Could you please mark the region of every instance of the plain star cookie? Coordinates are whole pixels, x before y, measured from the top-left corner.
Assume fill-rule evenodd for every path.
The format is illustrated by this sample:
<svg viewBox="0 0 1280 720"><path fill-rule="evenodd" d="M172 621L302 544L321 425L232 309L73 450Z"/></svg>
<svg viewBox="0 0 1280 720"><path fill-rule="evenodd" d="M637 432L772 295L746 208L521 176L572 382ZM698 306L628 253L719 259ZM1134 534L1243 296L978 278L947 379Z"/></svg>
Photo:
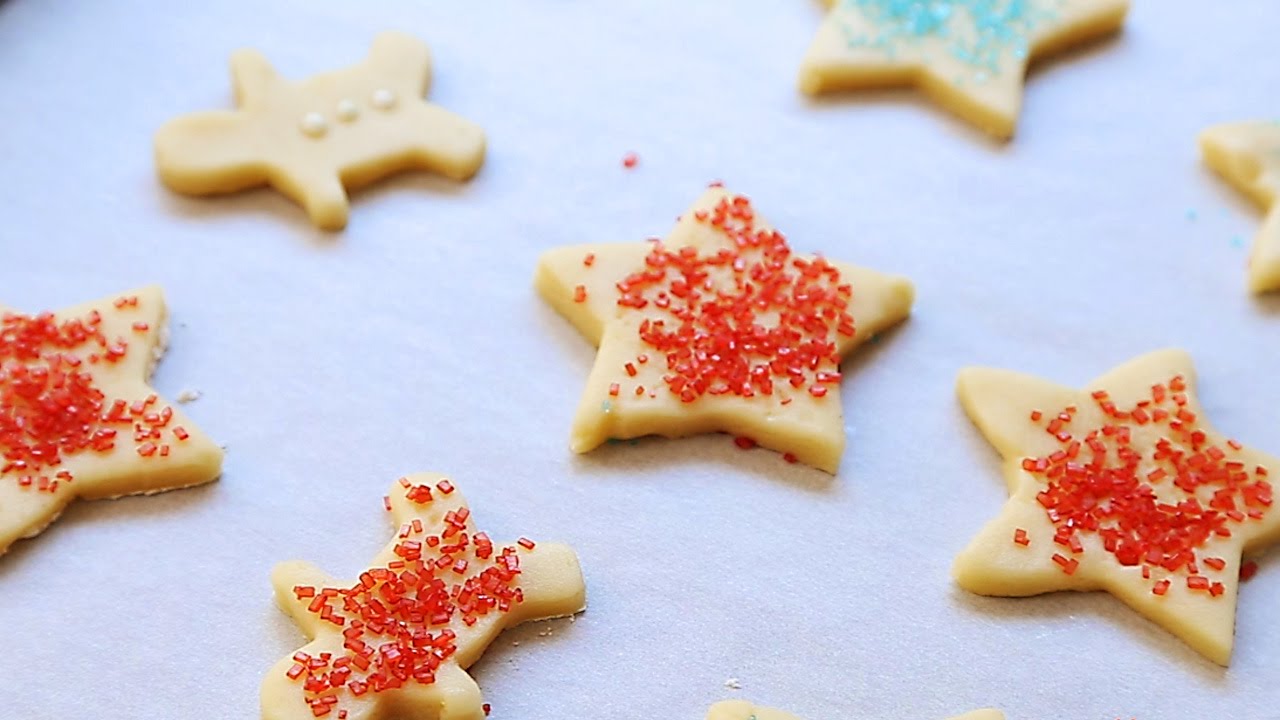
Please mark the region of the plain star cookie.
<svg viewBox="0 0 1280 720"><path fill-rule="evenodd" d="M776 709L757 706L745 701L726 701L715 704L711 707L705 720L801 720L798 716ZM987 709L971 712L951 720L1004 720L1004 716L1001 712L996 710Z"/></svg>
<svg viewBox="0 0 1280 720"><path fill-rule="evenodd" d="M431 65L428 48L415 38L398 33L384 33L376 37L369 58L352 68L318 75L296 84L280 78L262 55L249 49L234 53L230 62L238 110L196 113L174 119L159 130L155 140L156 163L162 181L176 192L193 195L229 193L269 184L304 206L314 225L333 231L346 225L349 207L346 189L354 189L403 170L424 169L460 180L474 176L483 162L485 143L482 130L467 120L422 100L430 83Z"/></svg>
<svg viewBox="0 0 1280 720"><path fill-rule="evenodd" d="M0 538L0 554L15 541L41 533L75 498L95 499L154 493L213 481L220 474L222 451L179 410L161 399L148 384L148 378L165 349L167 312L160 288L148 287L60 311L27 315L0 307Z"/></svg>
<svg viewBox="0 0 1280 720"><path fill-rule="evenodd" d="M1256 293L1280 290L1280 209L1275 205L1280 192L1280 120L1218 125L1203 132L1200 137L1200 145L1207 164L1233 186L1256 202L1268 214L1255 242L1249 264L1248 281L1250 290Z"/></svg>
<svg viewBox="0 0 1280 720"><path fill-rule="evenodd" d="M571 429L571 449L582 454L609 440L654 435L674 437L717 431L734 434L745 447L758 444L785 454L785 458L835 473L846 441L839 394L841 358L877 333L903 320L911 310L914 289L907 280L825 258L793 254L785 238L760 217L746 197L713 186L680 219L665 241L570 246L551 250L539 259L535 282L538 293L599 349Z"/></svg>
<svg viewBox="0 0 1280 720"><path fill-rule="evenodd" d="M1192 359L1183 351L1167 350L1144 355L1115 369L1078 391L1031 376L995 369L965 369L958 378L958 394L965 411L1002 456L1011 499L956 560L954 574L961 587L982 595L1023 596L1062 590L1106 590L1222 666L1230 661L1242 554L1253 553L1280 538L1280 513L1273 512L1268 468L1280 467L1280 461L1219 435L1206 421L1195 395Z"/></svg>
<svg viewBox="0 0 1280 720"><path fill-rule="evenodd" d="M397 480L385 502L398 528L394 537L355 582L340 583L306 562L280 563L271 574L277 601L312 641L271 669L262 683L261 702L263 720L300 720L328 716L342 720L385 720L410 717L423 720L482 720L488 714L479 687L465 670L478 660L492 640L505 628L527 621L572 615L585 608L585 588L577 557L570 547L521 539L508 546L496 546L484 532L478 532L466 502L449 480L440 475L420 474Z"/></svg>
<svg viewBox="0 0 1280 720"><path fill-rule="evenodd" d="M802 64L800 86L805 93L916 85L946 109L999 139L1013 136L1021 106L1028 63L1120 29L1128 9L1128 0L826 0L830 9Z"/></svg>

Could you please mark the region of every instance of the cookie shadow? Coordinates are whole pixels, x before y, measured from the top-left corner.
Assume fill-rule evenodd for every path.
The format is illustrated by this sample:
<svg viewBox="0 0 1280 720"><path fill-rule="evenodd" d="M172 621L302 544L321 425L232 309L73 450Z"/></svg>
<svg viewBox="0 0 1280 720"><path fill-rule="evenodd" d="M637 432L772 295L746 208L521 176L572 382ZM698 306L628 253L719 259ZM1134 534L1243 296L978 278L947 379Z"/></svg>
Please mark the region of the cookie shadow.
<svg viewBox="0 0 1280 720"><path fill-rule="evenodd" d="M1104 592L1060 592L1028 597L1008 598L976 595L953 585L950 591L951 604L972 620L1003 625L1026 626L1029 631L1048 620L1065 621L1085 614L1104 619L1107 626L1115 628L1154 654L1177 663L1206 684L1222 689L1228 686L1227 670L1201 655L1170 633L1131 609L1121 601Z"/></svg>

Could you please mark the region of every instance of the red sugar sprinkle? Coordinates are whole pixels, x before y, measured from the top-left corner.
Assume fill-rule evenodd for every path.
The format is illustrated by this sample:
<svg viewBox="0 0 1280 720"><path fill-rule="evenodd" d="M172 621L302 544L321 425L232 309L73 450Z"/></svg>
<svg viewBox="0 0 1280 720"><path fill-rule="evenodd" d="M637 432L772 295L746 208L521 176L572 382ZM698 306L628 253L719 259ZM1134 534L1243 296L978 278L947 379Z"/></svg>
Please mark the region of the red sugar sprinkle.
<svg viewBox="0 0 1280 720"><path fill-rule="evenodd" d="M620 387L619 383L612 383L609 385L608 394L611 396L615 396L619 395Z"/></svg>
<svg viewBox="0 0 1280 720"><path fill-rule="evenodd" d="M690 246L669 250L656 241L645 259L645 268L616 283L619 307L647 312L638 329L639 339L665 360L667 373L662 377L670 392L685 402L692 402L705 394L772 395L779 381L796 388L807 387L813 397L820 398L839 380L837 338L855 334L853 319L848 311L853 291L833 265L821 257L809 261L793 257L785 238L779 232L757 228L755 210L744 196L723 197L712 210L694 212L694 221L715 230L722 240L718 247L700 251Z"/></svg>
<svg viewBox="0 0 1280 720"><path fill-rule="evenodd" d="M536 544L531 540L522 536L516 543L527 550L533 550Z"/></svg>
<svg viewBox="0 0 1280 720"><path fill-rule="evenodd" d="M1101 427L1069 433L1065 428L1073 423L1074 407L1048 420L1045 431L1058 438L1061 448L1044 457L1023 459L1020 466L1045 484L1036 497L1056 529L1054 541L1078 554L1083 551L1080 535L1098 535L1104 548L1121 566L1142 566L1144 578L1149 579L1153 568L1166 573L1185 572L1189 589L1209 591L1214 598L1222 594L1208 578L1200 575L1197 561L1217 572L1227 567L1223 559L1198 556L1198 551L1213 537L1230 537L1230 525L1263 518L1272 503L1272 490L1263 467L1250 474L1234 453L1241 448L1226 442L1227 450L1209 442L1207 432L1197 426L1197 417L1185 409L1185 379L1176 376L1166 385L1153 385L1151 397L1124 411L1116 406L1105 391L1094 392L1091 397L1107 418ZM1162 426L1151 448L1132 445L1132 425ZM1152 587L1156 595L1164 595L1170 582L1161 579ZM1070 574L1065 556L1055 555L1053 559Z"/></svg>
<svg viewBox="0 0 1280 720"><path fill-rule="evenodd" d="M1025 529L1017 528L1014 534L1014 542L1023 546L1027 546L1031 543Z"/></svg>
<svg viewBox="0 0 1280 720"><path fill-rule="evenodd" d="M408 686L433 684L440 667L457 653L459 641L455 621L469 628L491 613L506 613L524 600L518 583L521 562L514 546L496 553L486 534L477 532L473 539L461 531L451 545L442 545L435 534L438 556L422 557L420 539L404 540L395 549L404 559L365 571L354 585L346 588L297 586L293 592L300 598L312 598L306 611L343 629L344 651L313 657L299 651L285 676L301 685L308 706L317 718L336 709L340 718L347 710L338 707L345 691L354 697ZM446 515L441 535L464 524L470 513L465 506ZM424 538L421 518L406 524L416 538ZM474 547L475 562L462 559Z"/></svg>
<svg viewBox="0 0 1280 720"><path fill-rule="evenodd" d="M583 266L590 267L594 264L596 257L594 253L587 253L583 259Z"/></svg>
<svg viewBox="0 0 1280 720"><path fill-rule="evenodd" d="M449 480L443 479L436 484L436 488L443 494L448 495L456 490Z"/></svg>
<svg viewBox="0 0 1280 720"><path fill-rule="evenodd" d="M1239 577L1241 582L1246 582L1256 575L1258 569L1258 565L1256 561L1247 561L1241 565Z"/></svg>
<svg viewBox="0 0 1280 720"><path fill-rule="evenodd" d="M587 298L587 294L585 286L581 285L577 285L574 290L573 301L576 303L580 303L585 302Z"/></svg>
<svg viewBox="0 0 1280 720"><path fill-rule="evenodd" d="M146 406L156 402L154 396L131 403L122 399L108 399L89 372L81 370L85 362L114 364L127 355L129 345L122 339L109 340L101 331L102 315L93 310L82 317L58 322L53 313L45 312L32 316L8 312L0 316L0 458L0 474L13 474L21 488L34 487L37 491L56 492L60 482L38 475L40 471L60 465L64 458L88 451L102 454L115 448L117 437L132 430L135 450L146 458L162 450L154 441L160 437L158 429L168 423L172 410L145 413ZM136 296L117 299L114 304L119 308L138 306ZM61 470L57 475L64 483L73 480L71 474ZM147 323L134 323L134 328L148 329Z"/></svg>
<svg viewBox="0 0 1280 720"><path fill-rule="evenodd" d="M638 154L634 152L628 152L624 155L623 162L623 166L628 169L632 169L638 164L639 158Z"/></svg>
<svg viewBox="0 0 1280 720"><path fill-rule="evenodd" d="M788 452L783 454L783 460L790 464L794 464L798 462L798 457L794 453Z"/></svg>
<svg viewBox="0 0 1280 720"><path fill-rule="evenodd" d="M754 449L757 445L756 441L748 437L742 436L734 437L734 442L737 447L744 450Z"/></svg>
<svg viewBox="0 0 1280 720"><path fill-rule="evenodd" d="M491 706L489 703L485 703L482 705L482 709L486 717L490 715L491 710Z"/></svg>

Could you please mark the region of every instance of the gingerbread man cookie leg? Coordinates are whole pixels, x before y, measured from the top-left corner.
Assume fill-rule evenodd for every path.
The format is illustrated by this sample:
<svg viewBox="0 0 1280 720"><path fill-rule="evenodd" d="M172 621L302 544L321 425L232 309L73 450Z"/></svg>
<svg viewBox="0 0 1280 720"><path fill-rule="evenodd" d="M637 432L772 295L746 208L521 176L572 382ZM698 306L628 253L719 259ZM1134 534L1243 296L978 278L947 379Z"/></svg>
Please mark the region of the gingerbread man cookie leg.
<svg viewBox="0 0 1280 720"><path fill-rule="evenodd" d="M720 702L712 706L707 715L706 720L801 720L797 716L777 709L757 706L745 701L736 700ZM1004 720L1004 715L999 710L986 709L972 712L952 719L953 720Z"/></svg>
<svg viewBox="0 0 1280 720"><path fill-rule="evenodd" d="M747 198L713 186L680 219L665 242L587 245L552 249L540 258L534 282L539 293L600 349L573 421L570 444L573 452L586 453L610 439L658 435L676 437L715 431L727 432L783 453L786 457L834 474L846 440L838 394L840 360L862 343L907 317L915 294L908 280L816 256L795 256L783 237L760 216Z"/></svg>
<svg viewBox="0 0 1280 720"><path fill-rule="evenodd" d="M925 2L900 2L896 0L827 0L829 11L801 66L800 88L811 95L832 91L916 85L943 107L999 139L1012 137L1020 110L1027 63L1119 29L1128 10L1128 0L1029 0L1023 1L929 0Z"/></svg>
<svg viewBox="0 0 1280 720"><path fill-rule="evenodd" d="M39 534L75 498L97 499L158 492L210 482L220 474L222 451L178 409L162 400L146 382L165 347L167 314L161 289L148 287L57 312L28 315L0 308L0 498L0 554L15 540Z"/></svg>
<svg viewBox="0 0 1280 720"><path fill-rule="evenodd" d="M1252 199L1267 215L1254 243L1248 270L1248 287L1254 293L1280 290L1280 206L1276 203L1280 194L1280 121L1260 121L1215 126L1201 133L1200 144L1206 163L1232 186Z"/></svg>
<svg viewBox="0 0 1280 720"><path fill-rule="evenodd" d="M408 716L442 720L481 720L485 715L480 691L466 671L502 629L529 620L572 615L585 607L585 590L577 556L566 546L523 539L502 549L476 528L469 507L450 481L440 475L420 474L396 481L387 500L397 528L396 536L354 583L337 583L309 563L281 563L271 577L278 601L311 642L273 667L263 681L261 696L263 720L303 720L327 714L357 720L384 720Z"/></svg>
<svg viewBox="0 0 1280 720"><path fill-rule="evenodd" d="M1170 349L1146 355L1118 367L1079 391L1018 373L988 369L968 369L959 374L958 391L964 409L1001 454L1010 497L998 517L986 525L955 561L954 574L962 588L984 595L1023 596L1060 590L1106 590L1213 661L1226 666L1231 655L1240 558L1280 539L1280 513L1273 512L1268 468L1280 467L1276 459L1220 435L1208 425L1196 398L1194 371L1189 355Z"/></svg>
<svg viewBox="0 0 1280 720"><path fill-rule="evenodd" d="M345 226L349 213L347 192L398 172L415 169L430 170L461 181L476 174L486 153L483 133L476 125L422 100L430 82L431 66L428 48L412 37L398 33L383 33L376 38L368 58L350 69L329 72L297 83L281 80L264 57L253 51L239 51L232 56L232 73L238 110L230 112L199 113L178 118L161 128L156 137L156 162L161 179L174 191L196 195L227 193L270 183L305 208L314 225L335 231Z"/></svg>

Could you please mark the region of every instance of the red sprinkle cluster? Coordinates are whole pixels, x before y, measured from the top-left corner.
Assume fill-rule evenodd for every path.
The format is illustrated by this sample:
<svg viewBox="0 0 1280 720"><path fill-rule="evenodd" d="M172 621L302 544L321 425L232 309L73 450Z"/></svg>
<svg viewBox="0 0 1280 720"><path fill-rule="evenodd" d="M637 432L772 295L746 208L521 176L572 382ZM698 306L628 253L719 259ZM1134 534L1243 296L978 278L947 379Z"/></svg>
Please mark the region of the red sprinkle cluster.
<svg viewBox="0 0 1280 720"><path fill-rule="evenodd" d="M411 683L432 684L439 667L457 652L457 634L449 626L457 618L469 627L491 612L505 613L524 599L517 581L521 569L515 546L497 550L485 532L469 535L465 530L470 511L465 506L448 512L439 528L426 528L418 517L400 528L394 552L398 559L362 573L357 584L347 588L296 586L293 591L298 600L311 599L306 610L343 629L345 651L338 657L326 652L314 657L298 651L286 677L301 682L314 717L324 717L337 708L342 689L356 696L398 688ZM434 492L450 495L455 489L446 479L431 487L402 481L408 499L420 505L434 502ZM518 543L530 551L536 545L523 537Z"/></svg>
<svg viewBox="0 0 1280 720"><path fill-rule="evenodd" d="M725 197L710 211L696 211L694 220L717 230L727 241L718 248L701 251L690 246L670 251L657 241L645 260L646 267L617 283L618 305L648 313L639 330L639 338L666 361L665 384L684 402L692 402L705 394L772 395L778 382L805 391L818 399L840 380L835 335L853 336L856 328L848 311L853 287L842 283L839 271L822 257L810 261L794 257L782 233L757 228L754 208L746 197ZM620 368L633 378L649 356L644 354Z"/></svg>
<svg viewBox="0 0 1280 720"><path fill-rule="evenodd" d="M102 317L96 310L83 317L59 322L49 311L33 316L7 313L0 317L0 453L3 459L0 475L14 474L20 487L55 493L60 484L74 480L70 472L59 468L65 457L88 451L103 453L113 449L121 432L131 433L136 452L143 457L168 456L171 448L162 440L173 415L171 407L157 407L156 395L132 401L110 399L95 385L91 367L117 363L128 354L128 342L119 338L110 341L101 331ZM119 297L114 304L117 309L137 308L138 297ZM179 442L190 436L181 426L169 430ZM133 331L141 333L150 330L145 322L134 322Z"/></svg>
<svg viewBox="0 0 1280 720"><path fill-rule="evenodd" d="M1105 391L1094 392L1091 397L1109 421L1083 435L1070 429L1078 408L1070 406L1044 423L1045 431L1056 438L1061 447L1046 457L1023 459L1021 467L1047 484L1036 497L1057 529L1053 540L1071 554L1055 553L1052 559L1066 574L1073 574L1080 564L1076 557L1085 551L1079 537L1085 533L1100 535L1104 548L1123 566L1141 566L1144 578L1151 579L1153 571L1166 575L1185 572L1187 588L1217 597L1225 592L1224 585L1201 574L1201 566L1220 573L1227 565L1222 558L1199 556L1197 551L1212 537L1231 537L1233 525L1261 519L1273 503L1272 490L1264 466L1250 468L1235 458L1242 445L1230 439L1223 447L1210 442L1195 413L1189 411L1185 377L1179 376L1151 388L1150 398L1125 411L1116 406ZM1150 449L1135 448L1130 440L1133 428L1147 426L1168 429ZM1152 593L1165 596L1172 582L1164 577L1153 583ZM1030 544L1024 529L1015 530L1014 542L1024 546ZM1160 499L1156 490L1182 498L1175 502ZM1044 414L1034 410L1031 421L1043 423Z"/></svg>

